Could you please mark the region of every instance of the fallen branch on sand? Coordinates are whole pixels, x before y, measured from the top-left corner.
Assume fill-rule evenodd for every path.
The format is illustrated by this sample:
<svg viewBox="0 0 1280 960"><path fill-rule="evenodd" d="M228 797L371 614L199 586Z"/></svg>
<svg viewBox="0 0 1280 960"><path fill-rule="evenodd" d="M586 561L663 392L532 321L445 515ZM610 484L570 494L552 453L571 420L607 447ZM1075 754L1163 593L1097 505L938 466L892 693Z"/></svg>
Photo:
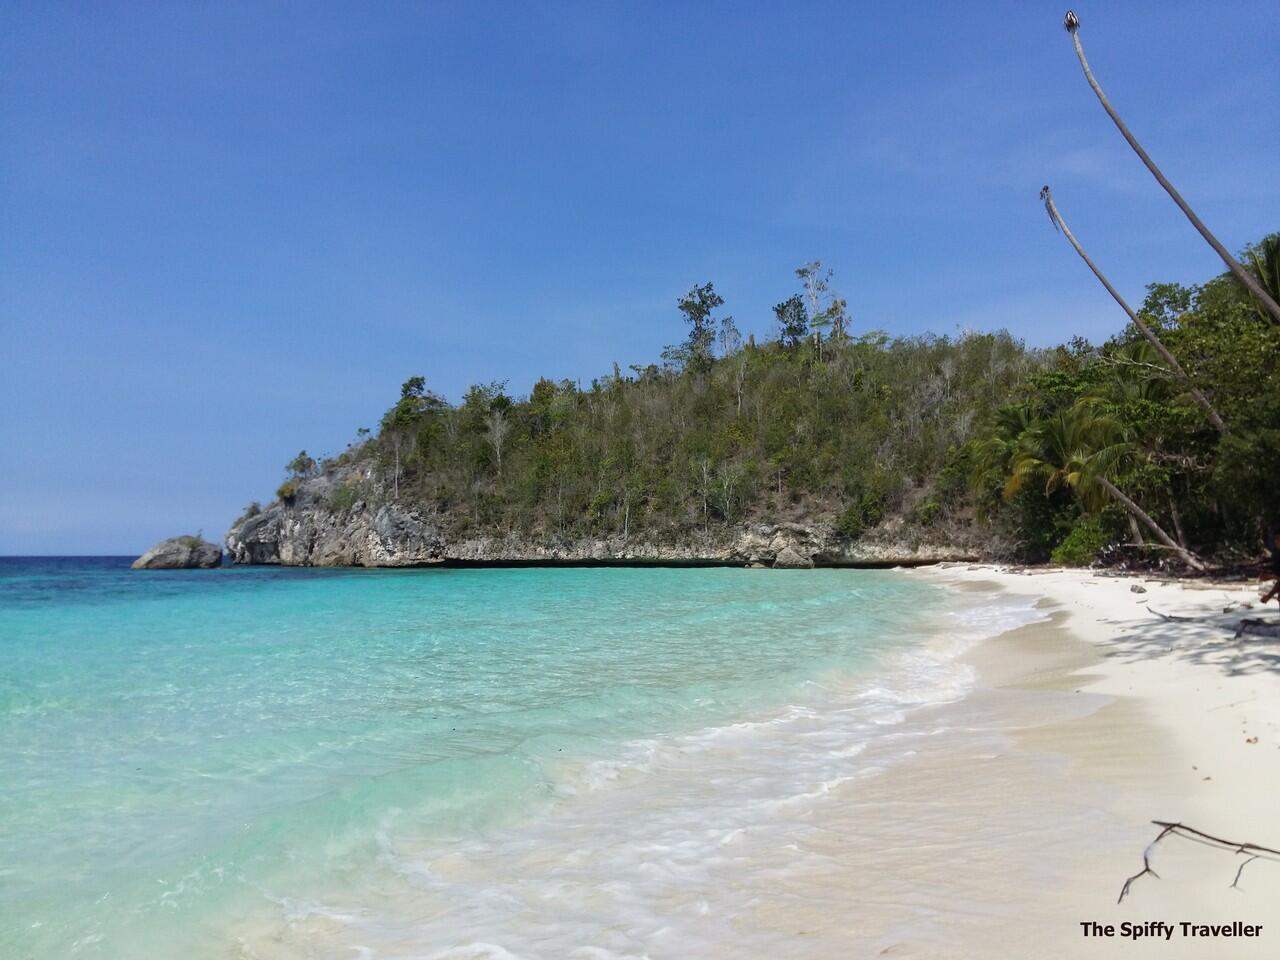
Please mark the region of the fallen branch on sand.
<svg viewBox="0 0 1280 960"><path fill-rule="evenodd" d="M1280 621L1270 621L1257 618L1242 619L1234 635L1237 640L1245 635L1280 638Z"/></svg>
<svg viewBox="0 0 1280 960"><path fill-rule="evenodd" d="M1197 622L1208 619L1208 617L1191 617L1168 614L1163 613L1153 608L1147 607L1150 611L1165 620L1179 622Z"/></svg>
<svg viewBox="0 0 1280 960"><path fill-rule="evenodd" d="M1264 859L1280 862L1280 850L1246 842L1240 843L1217 837L1181 823L1155 820L1151 822L1161 828L1160 834L1143 850L1143 870L1125 880L1117 900L1119 904L1129 894L1133 883L1142 876L1150 875L1159 879L1159 875L1150 866L1150 857L1156 846L1169 835L1174 834L1218 849L1229 850L1240 855L1248 854L1248 858L1241 863L1230 886L1236 890L1245 867L1255 860Z"/></svg>

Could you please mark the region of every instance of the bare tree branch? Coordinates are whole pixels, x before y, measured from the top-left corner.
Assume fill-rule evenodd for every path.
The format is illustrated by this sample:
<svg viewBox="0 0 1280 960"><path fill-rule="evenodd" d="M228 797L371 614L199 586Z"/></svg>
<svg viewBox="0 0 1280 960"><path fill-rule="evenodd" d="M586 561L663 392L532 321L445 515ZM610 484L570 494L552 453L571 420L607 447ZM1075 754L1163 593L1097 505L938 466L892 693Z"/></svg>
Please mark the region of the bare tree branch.
<svg viewBox="0 0 1280 960"><path fill-rule="evenodd" d="M1075 13L1069 10L1064 19L1064 27L1071 36L1086 80L1106 112L1124 138L1158 182L1205 240L1221 258L1230 271L1253 295L1265 308L1275 323L1280 324L1280 306L1254 276L1240 264L1209 230L1170 182L1136 139L1112 105L1095 78L1084 53L1079 34L1079 20Z"/></svg>
<svg viewBox="0 0 1280 960"><path fill-rule="evenodd" d="M1167 377L1173 373L1165 366L1157 364L1101 354L1094 357L1095 362L1105 365L1136 367L1148 369L1155 371Z"/></svg>
<svg viewBox="0 0 1280 960"><path fill-rule="evenodd" d="M1217 848L1240 854L1250 854L1240 866L1230 887L1236 889L1244 868L1253 860L1264 859L1280 863L1280 850L1248 842L1234 842L1177 822L1153 820L1153 824L1161 828L1160 833L1143 851L1143 869L1125 880L1116 903L1121 903L1130 892L1132 884L1145 875L1161 878L1150 865L1150 857L1156 846L1168 836L1176 835Z"/></svg>
<svg viewBox="0 0 1280 960"><path fill-rule="evenodd" d="M1175 825L1166 825L1156 839L1144 849L1142 857L1143 861L1143 869L1138 873L1126 879L1123 885L1117 901L1118 904L1129 894L1132 884L1138 879L1148 874L1159 879L1159 875L1153 870L1150 864L1150 855L1156 845L1175 829Z"/></svg>
<svg viewBox="0 0 1280 960"><path fill-rule="evenodd" d="M1238 889L1238 884L1244 869L1247 865L1255 860L1259 859L1258 855L1253 855L1241 863L1236 873L1236 875L1231 885L1230 885L1232 889Z"/></svg>
<svg viewBox="0 0 1280 960"><path fill-rule="evenodd" d="M1050 187L1046 183L1040 192L1040 197L1051 221L1062 232L1076 252L1107 291L1128 316L1133 324L1154 348L1170 369L1186 386L1193 399L1203 410L1208 420L1221 436L1227 433L1226 425L1210 401L1194 383L1176 358L1143 320L1131 307L1086 253L1063 219L1054 201Z"/></svg>
<svg viewBox="0 0 1280 960"><path fill-rule="evenodd" d="M1210 619L1209 617L1190 617L1167 614L1148 606L1148 610L1166 621L1179 622L1198 622Z"/></svg>

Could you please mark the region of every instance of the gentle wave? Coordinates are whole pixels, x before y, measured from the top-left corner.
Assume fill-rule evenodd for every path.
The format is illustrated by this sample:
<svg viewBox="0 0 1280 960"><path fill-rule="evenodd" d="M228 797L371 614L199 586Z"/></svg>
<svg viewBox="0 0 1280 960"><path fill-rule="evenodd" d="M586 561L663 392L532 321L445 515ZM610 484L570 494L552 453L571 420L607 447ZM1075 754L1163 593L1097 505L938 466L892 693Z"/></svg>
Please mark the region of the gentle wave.
<svg viewBox="0 0 1280 960"><path fill-rule="evenodd" d="M772 954L767 932L743 929L735 896L735 878L745 873L786 875L812 857L805 840L821 828L821 811L843 788L911 757L918 738L945 732L937 727L902 730L913 711L957 700L973 687L974 673L957 658L981 639L1042 618L1031 605L1012 601L953 612L936 642L886 656L870 676L830 674L806 684L807 703L792 703L770 713L673 736L635 741L615 756L561 772L556 806L536 822L446 844L415 845L381 837L381 879L361 878L380 893L376 902L363 891L342 890L320 900L283 902L237 933L239 948L252 957L359 956L535 960L560 957L623 958ZM266 942L283 946L280 952L262 951Z"/></svg>
<svg viewBox="0 0 1280 960"><path fill-rule="evenodd" d="M918 708L963 697L974 676L957 658L976 640L1038 616L1024 603L954 594L889 571L816 571L792 578L745 570L506 570L377 572L233 571L139 578L118 566L69 566L0 584L0 636L13 671L0 740L0 942L20 956L405 957L695 956L670 945L682 938L711 952L746 936L732 921L735 871L750 869L759 880L803 859L820 810L851 785L909 756L918 734L904 723ZM59 602L58 574L68 576L70 602Z"/></svg>

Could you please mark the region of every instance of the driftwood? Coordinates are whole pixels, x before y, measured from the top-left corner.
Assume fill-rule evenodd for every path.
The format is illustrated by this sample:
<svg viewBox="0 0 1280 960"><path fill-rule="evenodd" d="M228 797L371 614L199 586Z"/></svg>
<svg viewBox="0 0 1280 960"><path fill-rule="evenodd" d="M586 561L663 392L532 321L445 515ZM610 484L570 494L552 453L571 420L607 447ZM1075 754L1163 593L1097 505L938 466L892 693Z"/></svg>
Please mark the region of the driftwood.
<svg viewBox="0 0 1280 960"><path fill-rule="evenodd" d="M1148 606L1149 611L1167 621L1184 622L1197 622L1209 619L1209 617L1192 617L1167 614Z"/></svg>
<svg viewBox="0 0 1280 960"><path fill-rule="evenodd" d="M1246 842L1235 842L1209 834L1181 823L1155 820L1153 824L1161 828L1159 834L1144 850L1142 855L1143 869L1125 880L1116 903L1121 903L1130 892L1132 884L1146 874L1160 879L1150 864L1150 857L1156 846L1171 834L1179 836L1219 849L1228 850L1240 855L1249 855L1238 868L1230 887L1237 889L1245 867L1255 860L1264 859L1280 862L1280 850Z"/></svg>
<svg viewBox="0 0 1280 960"><path fill-rule="evenodd" d="M1234 635L1237 640L1246 635L1276 638L1280 638L1280 621L1272 621L1255 618L1247 618L1241 620Z"/></svg>

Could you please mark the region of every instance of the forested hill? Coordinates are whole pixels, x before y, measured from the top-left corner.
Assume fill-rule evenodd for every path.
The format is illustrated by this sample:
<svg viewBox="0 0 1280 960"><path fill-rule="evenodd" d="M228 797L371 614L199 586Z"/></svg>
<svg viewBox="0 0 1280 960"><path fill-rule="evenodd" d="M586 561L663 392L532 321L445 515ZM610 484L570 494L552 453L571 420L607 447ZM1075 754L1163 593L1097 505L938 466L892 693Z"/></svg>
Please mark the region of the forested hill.
<svg viewBox="0 0 1280 960"><path fill-rule="evenodd" d="M1140 314L1187 372L1181 380L1133 326L1099 348L1079 340L1048 350L1030 350L1004 332L901 338L857 329L817 263L797 270L799 291L775 307L776 338L744 343L712 283L693 288L672 310L687 335L655 364L613 370L586 386L540 379L527 397L510 397L501 383L473 386L456 406L436 395L422 376L409 377L375 433L364 432L342 455L318 462L304 453L295 458L271 508L249 507L228 538L237 559L325 563L348 555L296 543L288 550L234 548L240 544L316 535L317 513L335 537L413 537L405 517L426 518L440 542L515 537L525 544L579 541L714 542L755 524L802 524L849 544L866 538L953 545L984 555L1083 562L1102 556L1194 563L1257 556L1266 524L1280 512L1280 330L1229 274L1195 287L1154 284ZM1248 252L1260 273L1280 259L1274 236ZM1227 428L1217 430L1190 394L1192 385L1212 403ZM307 524L289 513L309 511Z"/></svg>

